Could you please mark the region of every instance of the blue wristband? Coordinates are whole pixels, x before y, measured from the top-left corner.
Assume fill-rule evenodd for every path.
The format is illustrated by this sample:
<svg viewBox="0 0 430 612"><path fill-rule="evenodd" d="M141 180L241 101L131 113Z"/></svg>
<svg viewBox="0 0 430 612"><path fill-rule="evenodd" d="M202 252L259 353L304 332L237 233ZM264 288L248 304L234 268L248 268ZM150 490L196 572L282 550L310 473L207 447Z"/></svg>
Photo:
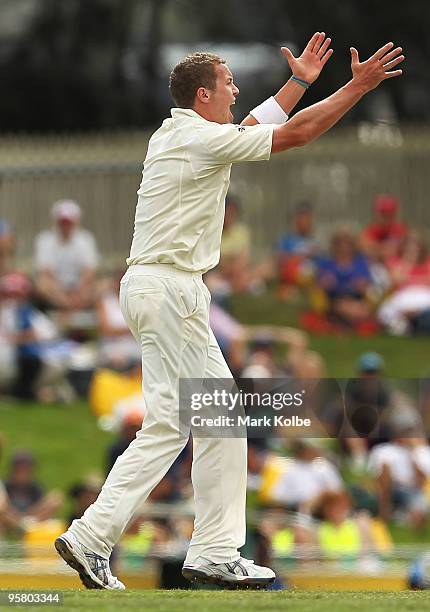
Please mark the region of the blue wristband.
<svg viewBox="0 0 430 612"><path fill-rule="evenodd" d="M297 83L306 89L310 87L311 83L308 83L308 82L293 75L293 76L290 77L291 80Z"/></svg>

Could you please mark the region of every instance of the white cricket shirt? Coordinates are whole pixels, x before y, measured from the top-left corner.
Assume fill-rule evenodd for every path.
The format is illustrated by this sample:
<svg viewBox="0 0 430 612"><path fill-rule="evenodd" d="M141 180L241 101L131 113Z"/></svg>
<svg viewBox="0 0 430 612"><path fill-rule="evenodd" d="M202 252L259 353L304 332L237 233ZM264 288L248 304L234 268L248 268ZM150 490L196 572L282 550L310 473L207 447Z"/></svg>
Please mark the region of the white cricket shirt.
<svg viewBox="0 0 430 612"><path fill-rule="evenodd" d="M270 156L274 125L241 126L232 124L220 124L206 120L193 110L173 108L171 115L151 137L144 165L142 181L138 193L134 233L128 265L148 263L166 263L183 270L203 273L215 266L219 261L226 195L230 180L231 165L235 162L268 160Z"/></svg>

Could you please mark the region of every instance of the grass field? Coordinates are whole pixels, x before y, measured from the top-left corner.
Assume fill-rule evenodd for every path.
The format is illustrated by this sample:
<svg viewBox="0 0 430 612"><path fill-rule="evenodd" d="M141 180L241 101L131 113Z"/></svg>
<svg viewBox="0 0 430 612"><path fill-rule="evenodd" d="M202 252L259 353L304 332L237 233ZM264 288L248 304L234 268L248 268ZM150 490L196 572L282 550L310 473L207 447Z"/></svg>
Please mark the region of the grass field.
<svg viewBox="0 0 430 612"><path fill-rule="evenodd" d="M430 610L430 596L425 592L311 592L301 591L261 592L249 591L245 592L213 591L169 591L149 590L147 591L129 591L118 593L94 591L64 591L64 605L59 608L63 610L103 610L103 612L116 612L119 608L123 612L136 609L163 612L184 612L197 610L201 612L219 612L233 607L238 610L257 611L267 611L290 610L296 612L350 612L355 610L376 612L413 611ZM47 606L25 606L17 609L47 610Z"/></svg>
<svg viewBox="0 0 430 612"><path fill-rule="evenodd" d="M49 487L65 490L84 476L90 473L104 474L106 447L111 439L110 435L98 428L96 419L85 402L78 402L70 406L42 405L35 403L20 404L16 402L0 399L0 433L3 437L4 453L1 463L0 478L4 476L10 454L18 448L32 449L38 461L37 473L40 481Z"/></svg>

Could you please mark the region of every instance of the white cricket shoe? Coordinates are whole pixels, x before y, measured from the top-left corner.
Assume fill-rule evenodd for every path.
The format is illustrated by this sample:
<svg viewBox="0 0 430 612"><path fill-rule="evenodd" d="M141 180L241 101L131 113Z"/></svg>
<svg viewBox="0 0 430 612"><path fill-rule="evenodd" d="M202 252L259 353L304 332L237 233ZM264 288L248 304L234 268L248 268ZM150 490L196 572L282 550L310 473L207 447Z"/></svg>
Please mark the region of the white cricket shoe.
<svg viewBox="0 0 430 612"><path fill-rule="evenodd" d="M183 566L182 573L185 578L192 582L205 583L211 583L231 589L263 588L273 583L276 577L275 573L269 568L256 565L254 561L245 559L241 557L236 561L224 563L216 564L203 557L199 557L195 563L188 563Z"/></svg>
<svg viewBox="0 0 430 612"><path fill-rule="evenodd" d="M69 531L55 539L55 547L58 553L68 565L78 572L80 578L85 587L89 589L125 590L124 584L112 575L109 565L109 560L95 553L79 542L77 538Z"/></svg>

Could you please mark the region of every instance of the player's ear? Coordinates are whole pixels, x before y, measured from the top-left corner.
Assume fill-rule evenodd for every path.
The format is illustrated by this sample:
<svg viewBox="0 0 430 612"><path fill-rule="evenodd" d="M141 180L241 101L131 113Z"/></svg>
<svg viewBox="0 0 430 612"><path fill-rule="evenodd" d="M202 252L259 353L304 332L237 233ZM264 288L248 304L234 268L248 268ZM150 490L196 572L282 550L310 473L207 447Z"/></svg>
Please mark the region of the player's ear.
<svg viewBox="0 0 430 612"><path fill-rule="evenodd" d="M199 87L196 93L196 97L200 102L205 103L205 104L209 102L210 98L210 94L209 90L204 87Z"/></svg>

